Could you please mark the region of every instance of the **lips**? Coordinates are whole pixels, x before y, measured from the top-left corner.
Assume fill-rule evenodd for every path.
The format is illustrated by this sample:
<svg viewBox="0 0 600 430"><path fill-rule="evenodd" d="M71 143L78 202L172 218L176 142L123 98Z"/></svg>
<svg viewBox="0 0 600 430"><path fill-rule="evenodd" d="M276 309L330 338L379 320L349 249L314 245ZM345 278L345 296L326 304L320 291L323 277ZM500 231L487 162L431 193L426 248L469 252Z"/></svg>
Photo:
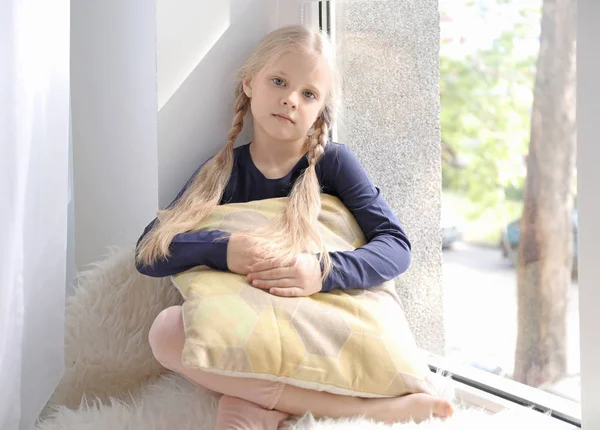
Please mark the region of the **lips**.
<svg viewBox="0 0 600 430"><path fill-rule="evenodd" d="M274 117L276 117L287 120L291 123L294 124L294 121L288 116L284 114L273 114Z"/></svg>

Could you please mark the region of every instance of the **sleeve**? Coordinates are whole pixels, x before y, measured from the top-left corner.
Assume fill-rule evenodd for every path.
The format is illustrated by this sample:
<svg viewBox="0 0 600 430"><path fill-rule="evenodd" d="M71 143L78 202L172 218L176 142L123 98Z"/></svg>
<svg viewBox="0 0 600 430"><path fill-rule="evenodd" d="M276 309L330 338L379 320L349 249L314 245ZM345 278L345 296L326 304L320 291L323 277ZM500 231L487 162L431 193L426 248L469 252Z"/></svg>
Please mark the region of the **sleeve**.
<svg viewBox="0 0 600 430"><path fill-rule="evenodd" d="M344 145L338 145L333 155L330 165L324 167L324 187L330 188L351 212L364 233L367 244L352 251L330 253L333 266L331 272L324 281L322 291L350 288L367 288L381 284L398 276L407 270L411 262L411 245L402 226L383 197L379 188L375 187L354 153Z"/></svg>
<svg viewBox="0 0 600 430"><path fill-rule="evenodd" d="M156 261L153 265L142 265L136 261L136 268L142 274L153 277L163 277L172 275L182 272L199 265L205 265L218 270L228 270L227 259L228 233L220 230L197 231L178 234L174 237L170 245L170 257ZM181 197L200 170L202 165L192 176L168 207L172 207ZM150 232L158 220L155 218L145 229L138 241L136 247L136 253L142 239Z"/></svg>

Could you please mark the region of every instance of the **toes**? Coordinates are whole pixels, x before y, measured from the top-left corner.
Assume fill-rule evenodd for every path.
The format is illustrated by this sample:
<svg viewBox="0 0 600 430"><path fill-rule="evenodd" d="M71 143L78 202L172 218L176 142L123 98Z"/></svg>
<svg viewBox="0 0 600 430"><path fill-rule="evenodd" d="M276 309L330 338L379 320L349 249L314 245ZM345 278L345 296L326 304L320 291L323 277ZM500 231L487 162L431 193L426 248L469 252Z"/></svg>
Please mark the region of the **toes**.
<svg viewBox="0 0 600 430"><path fill-rule="evenodd" d="M435 403L433 410L434 415L442 418L446 418L451 417L454 413L454 408L451 403L445 400L440 400Z"/></svg>

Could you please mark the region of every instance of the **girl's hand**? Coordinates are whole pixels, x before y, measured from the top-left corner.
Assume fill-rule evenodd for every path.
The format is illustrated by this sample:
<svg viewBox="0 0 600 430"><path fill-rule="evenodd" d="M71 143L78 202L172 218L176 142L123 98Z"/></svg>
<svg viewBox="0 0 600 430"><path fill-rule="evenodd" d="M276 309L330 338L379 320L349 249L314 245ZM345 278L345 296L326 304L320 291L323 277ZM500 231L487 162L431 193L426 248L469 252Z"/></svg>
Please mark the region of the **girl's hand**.
<svg viewBox="0 0 600 430"><path fill-rule="evenodd" d="M277 259L258 262L252 265L246 278L254 287L269 291L270 294L285 297L309 296L316 293L320 292L322 288L321 269L319 261L315 255L305 253L297 255L292 261L284 265L283 261Z"/></svg>
<svg viewBox="0 0 600 430"><path fill-rule="evenodd" d="M251 241L245 236L234 233L230 236L227 248L227 263L228 269L232 272L243 275L247 275L250 271L251 266L259 262L264 261L260 256L259 250L254 247Z"/></svg>

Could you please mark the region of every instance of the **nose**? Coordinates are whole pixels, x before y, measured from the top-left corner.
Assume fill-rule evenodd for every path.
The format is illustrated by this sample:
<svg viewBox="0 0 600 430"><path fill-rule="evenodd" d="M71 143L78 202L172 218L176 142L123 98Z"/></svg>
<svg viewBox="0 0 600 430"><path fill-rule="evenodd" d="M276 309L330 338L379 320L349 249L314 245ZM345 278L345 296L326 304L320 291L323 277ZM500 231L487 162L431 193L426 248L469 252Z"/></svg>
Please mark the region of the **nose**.
<svg viewBox="0 0 600 430"><path fill-rule="evenodd" d="M296 109L298 104L298 97L297 93L294 91L288 93L284 95L281 101L281 105L289 108Z"/></svg>

